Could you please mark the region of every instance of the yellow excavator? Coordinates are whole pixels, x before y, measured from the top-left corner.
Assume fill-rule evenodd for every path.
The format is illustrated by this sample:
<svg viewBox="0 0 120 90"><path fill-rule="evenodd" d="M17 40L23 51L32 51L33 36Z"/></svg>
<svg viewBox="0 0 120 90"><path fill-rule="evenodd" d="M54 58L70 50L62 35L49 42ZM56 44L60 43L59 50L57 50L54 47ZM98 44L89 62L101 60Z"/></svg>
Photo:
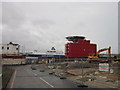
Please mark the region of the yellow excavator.
<svg viewBox="0 0 120 90"><path fill-rule="evenodd" d="M104 51L107 51L108 49L108 57L106 58L110 58L111 56L111 47L108 48L100 49L96 54L92 56L88 56L89 59L98 59L99 58L99 54Z"/></svg>

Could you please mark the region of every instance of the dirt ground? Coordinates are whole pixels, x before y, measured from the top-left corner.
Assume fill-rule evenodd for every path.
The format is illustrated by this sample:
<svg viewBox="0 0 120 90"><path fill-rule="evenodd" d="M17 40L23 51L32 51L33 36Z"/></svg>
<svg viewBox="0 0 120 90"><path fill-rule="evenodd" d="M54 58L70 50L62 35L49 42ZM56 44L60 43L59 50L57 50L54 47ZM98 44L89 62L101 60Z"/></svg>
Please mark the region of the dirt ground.
<svg viewBox="0 0 120 90"><path fill-rule="evenodd" d="M99 69L99 64L97 63L80 62L68 62L70 63L62 62L64 63L60 63L44 64L40 64L35 67L42 70L44 70L49 73L55 73L52 75L62 76L66 77L68 79L78 83L83 83L84 81L84 84L88 85L95 88L118 88L119 85L118 84L120 80L119 66L119 62L112 62L110 68L112 68L114 72L113 73L105 72L100 72Z"/></svg>

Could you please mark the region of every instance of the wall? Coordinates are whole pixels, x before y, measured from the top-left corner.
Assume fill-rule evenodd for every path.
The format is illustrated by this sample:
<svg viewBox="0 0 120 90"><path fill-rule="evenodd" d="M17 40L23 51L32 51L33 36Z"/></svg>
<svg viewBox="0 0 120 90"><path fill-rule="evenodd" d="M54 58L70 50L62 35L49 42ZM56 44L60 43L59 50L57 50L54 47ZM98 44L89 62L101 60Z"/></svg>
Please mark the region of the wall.
<svg viewBox="0 0 120 90"><path fill-rule="evenodd" d="M4 45L0 45L0 49L1 47L2 49L2 54L9 54L12 55L10 54L18 55L19 53L20 45L15 45L17 44L13 45L15 44L2 44ZM2 48L3 46L5 48ZM6 48L9 47L9 49ZM18 49L17 50L17 48L18 48Z"/></svg>
<svg viewBox="0 0 120 90"><path fill-rule="evenodd" d="M65 53L66 51L65 56L68 57L89 57L87 56L92 55L96 53L96 51L97 45L95 44L90 44L90 41L84 40L78 40L78 43L68 43L64 46L66 46L66 50Z"/></svg>
<svg viewBox="0 0 120 90"><path fill-rule="evenodd" d="M26 60L24 58L20 59L21 58L16 59L10 58L3 58L3 65L10 65L21 64L25 64L26 62Z"/></svg>

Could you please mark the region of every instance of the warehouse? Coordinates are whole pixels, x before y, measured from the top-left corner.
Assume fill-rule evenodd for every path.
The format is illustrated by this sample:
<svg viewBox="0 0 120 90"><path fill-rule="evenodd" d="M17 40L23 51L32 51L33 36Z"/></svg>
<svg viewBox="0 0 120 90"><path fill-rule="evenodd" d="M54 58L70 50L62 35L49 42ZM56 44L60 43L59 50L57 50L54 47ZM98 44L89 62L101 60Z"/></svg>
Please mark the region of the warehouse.
<svg viewBox="0 0 120 90"><path fill-rule="evenodd" d="M33 62L38 63L49 63L56 62L56 59L63 58L65 57L65 55L61 53L60 53L57 51L56 50L53 46L50 51L49 49L46 53L44 53L38 52L38 50L32 53L28 53L28 54L24 56L28 57L30 58L26 58L27 62L29 63ZM33 58L34 58L34 59L33 60Z"/></svg>

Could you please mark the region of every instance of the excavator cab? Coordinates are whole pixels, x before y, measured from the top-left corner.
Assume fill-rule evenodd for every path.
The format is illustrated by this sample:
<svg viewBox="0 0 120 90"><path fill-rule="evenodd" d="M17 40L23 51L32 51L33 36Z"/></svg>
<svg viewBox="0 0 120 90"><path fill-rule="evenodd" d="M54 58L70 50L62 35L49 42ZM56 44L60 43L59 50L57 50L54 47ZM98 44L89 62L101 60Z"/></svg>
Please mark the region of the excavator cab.
<svg viewBox="0 0 120 90"><path fill-rule="evenodd" d="M99 57L95 54L97 53L95 53L90 56L87 57L90 59L94 59Z"/></svg>

